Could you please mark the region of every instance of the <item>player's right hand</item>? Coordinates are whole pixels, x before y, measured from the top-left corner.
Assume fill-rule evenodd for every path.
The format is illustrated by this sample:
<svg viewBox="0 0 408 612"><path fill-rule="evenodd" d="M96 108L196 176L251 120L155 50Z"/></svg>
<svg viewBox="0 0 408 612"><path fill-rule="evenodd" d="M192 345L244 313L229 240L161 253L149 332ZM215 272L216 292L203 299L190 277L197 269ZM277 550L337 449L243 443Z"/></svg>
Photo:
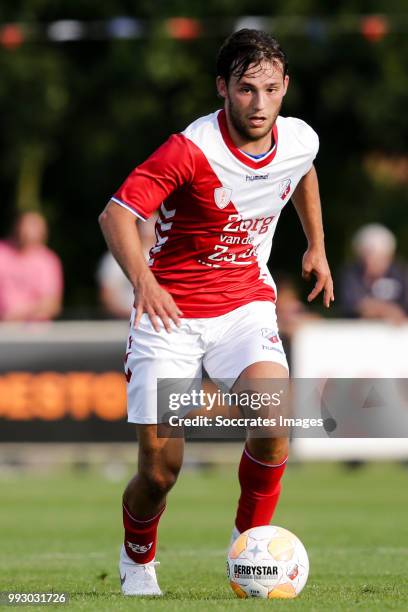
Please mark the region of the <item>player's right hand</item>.
<svg viewBox="0 0 408 612"><path fill-rule="evenodd" d="M181 324L179 317L184 315L178 307L170 294L159 285L153 274L149 271L140 281L134 291L135 298L134 305L136 312L134 323L134 328L137 329L141 318L144 313L147 313L152 325L156 332L160 332L160 325L159 320L161 320L167 332L171 334L171 320L178 328Z"/></svg>

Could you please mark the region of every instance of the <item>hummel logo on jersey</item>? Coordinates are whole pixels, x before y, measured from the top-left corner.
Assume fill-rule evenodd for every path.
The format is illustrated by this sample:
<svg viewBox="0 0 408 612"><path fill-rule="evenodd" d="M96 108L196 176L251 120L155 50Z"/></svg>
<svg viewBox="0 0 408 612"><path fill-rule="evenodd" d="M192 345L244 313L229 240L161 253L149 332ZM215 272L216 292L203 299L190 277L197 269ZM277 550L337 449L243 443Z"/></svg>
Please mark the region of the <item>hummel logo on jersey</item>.
<svg viewBox="0 0 408 612"><path fill-rule="evenodd" d="M122 587L126 579L126 571L123 577L120 574L120 580Z"/></svg>
<svg viewBox="0 0 408 612"><path fill-rule="evenodd" d="M261 175L246 175L245 179L247 183L248 182L249 182L261 180L267 180L269 177L269 173Z"/></svg>
<svg viewBox="0 0 408 612"><path fill-rule="evenodd" d="M279 195L282 200L286 200L285 199L290 192L291 186L291 179L289 178L279 183Z"/></svg>
<svg viewBox="0 0 408 612"><path fill-rule="evenodd" d="M215 202L220 209L224 209L229 203L231 199L232 193L232 189L224 187L219 187L214 189L214 196Z"/></svg>
<svg viewBox="0 0 408 612"><path fill-rule="evenodd" d="M146 545L141 545L137 544L127 541L126 543L127 545L133 552L143 554L141 553L145 553L151 549L153 542L150 543Z"/></svg>

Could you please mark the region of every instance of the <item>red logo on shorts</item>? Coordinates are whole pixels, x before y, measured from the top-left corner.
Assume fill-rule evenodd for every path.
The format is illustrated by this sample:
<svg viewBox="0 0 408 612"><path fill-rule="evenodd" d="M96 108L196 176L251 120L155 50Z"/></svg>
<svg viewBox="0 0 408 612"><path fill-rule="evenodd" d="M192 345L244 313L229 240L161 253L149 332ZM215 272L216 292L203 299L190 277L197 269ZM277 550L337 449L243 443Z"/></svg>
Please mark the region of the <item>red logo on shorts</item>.
<svg viewBox="0 0 408 612"><path fill-rule="evenodd" d="M280 343L280 339L278 335L274 330L267 328L263 328L261 331L263 337L267 338L272 344Z"/></svg>
<svg viewBox="0 0 408 612"><path fill-rule="evenodd" d="M126 366L128 358L132 351L131 352L131 347L133 339L132 337L129 337L128 348L129 349L126 353L124 360L125 370L125 376L128 383L129 383L132 375L132 371L128 367L126 370Z"/></svg>

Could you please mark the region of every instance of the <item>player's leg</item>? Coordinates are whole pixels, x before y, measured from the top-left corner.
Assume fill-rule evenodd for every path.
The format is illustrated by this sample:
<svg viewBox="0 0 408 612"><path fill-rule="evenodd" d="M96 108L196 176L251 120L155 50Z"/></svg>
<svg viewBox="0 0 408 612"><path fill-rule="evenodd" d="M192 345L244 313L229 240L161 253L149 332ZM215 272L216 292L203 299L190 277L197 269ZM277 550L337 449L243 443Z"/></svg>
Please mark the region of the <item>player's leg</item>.
<svg viewBox="0 0 408 612"><path fill-rule="evenodd" d="M146 563L152 560L155 555L158 523L166 505L166 496L175 483L183 462L184 438L169 438L157 437L157 425L136 425L139 445L137 474L130 480L124 492L123 499L123 510L125 533L125 545L127 554L137 563Z"/></svg>
<svg viewBox="0 0 408 612"><path fill-rule="evenodd" d="M123 501L131 513L143 520L161 511L165 504L166 495L175 483L183 462L184 441L183 437L175 438L157 437L157 425L136 425L138 442L138 472L128 483L123 496Z"/></svg>
<svg viewBox="0 0 408 612"><path fill-rule="evenodd" d="M263 390L273 387L273 379L288 379L288 364L278 332L275 308L272 302L252 302L229 313L213 323L215 343L204 359L204 366L213 379L222 380L224 385L231 388L236 392ZM248 436L239 467L239 478L241 489L233 537L244 530L270 522L279 497L280 489L280 481L285 468L288 451L288 439L273 437L273 432L260 438L258 432Z"/></svg>
<svg viewBox="0 0 408 612"><path fill-rule="evenodd" d="M188 322L183 321L182 325L170 334L163 329L156 333L147 316L143 315L136 331L131 324L125 362L125 371L127 383L128 422L136 424L139 443L139 454L138 471L128 484L123 496L123 520L125 531L125 542L121 549L120 568L122 592L127 595L161 595L154 569L154 559L159 521L165 506L167 494L175 482L182 463L184 438L166 436L162 424L158 435L157 423L163 422L158 390L158 379L191 379L200 378L202 350L198 345L197 334L192 334Z"/></svg>
<svg viewBox="0 0 408 612"><path fill-rule="evenodd" d="M175 483L182 464L184 445L184 438L165 438L157 436L157 425L136 425L139 444L138 469L137 474L130 480L123 494L123 512L124 540L120 560L120 575L123 594L128 595L161 595L155 572L155 555L159 522L165 508L167 494Z"/></svg>
<svg viewBox="0 0 408 612"><path fill-rule="evenodd" d="M287 437L275 437L271 436L259 437L259 433L255 430L249 430L245 446L241 458L238 471L241 493L238 503L233 538L247 529L258 526L270 524L274 512L279 499L281 487L281 481L287 462L289 442ZM269 381L288 378L288 371L286 367L280 364L271 362L257 362L244 369L235 384L233 390L237 392L250 388L257 390L256 380ZM266 385L262 385L263 390Z"/></svg>

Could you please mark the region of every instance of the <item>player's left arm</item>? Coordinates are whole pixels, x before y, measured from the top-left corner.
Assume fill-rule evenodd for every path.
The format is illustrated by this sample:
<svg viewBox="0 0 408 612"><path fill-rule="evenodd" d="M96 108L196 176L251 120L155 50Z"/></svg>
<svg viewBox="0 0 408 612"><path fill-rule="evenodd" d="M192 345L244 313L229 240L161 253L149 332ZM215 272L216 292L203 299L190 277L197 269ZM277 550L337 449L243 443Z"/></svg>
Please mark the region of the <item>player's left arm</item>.
<svg viewBox="0 0 408 612"><path fill-rule="evenodd" d="M334 299L333 282L325 251L321 206L317 174L313 164L311 169L302 177L293 194L292 199L308 242L308 247L302 259L302 277L309 281L315 275L316 281L315 285L308 297L309 303L323 291L323 303L328 308Z"/></svg>

